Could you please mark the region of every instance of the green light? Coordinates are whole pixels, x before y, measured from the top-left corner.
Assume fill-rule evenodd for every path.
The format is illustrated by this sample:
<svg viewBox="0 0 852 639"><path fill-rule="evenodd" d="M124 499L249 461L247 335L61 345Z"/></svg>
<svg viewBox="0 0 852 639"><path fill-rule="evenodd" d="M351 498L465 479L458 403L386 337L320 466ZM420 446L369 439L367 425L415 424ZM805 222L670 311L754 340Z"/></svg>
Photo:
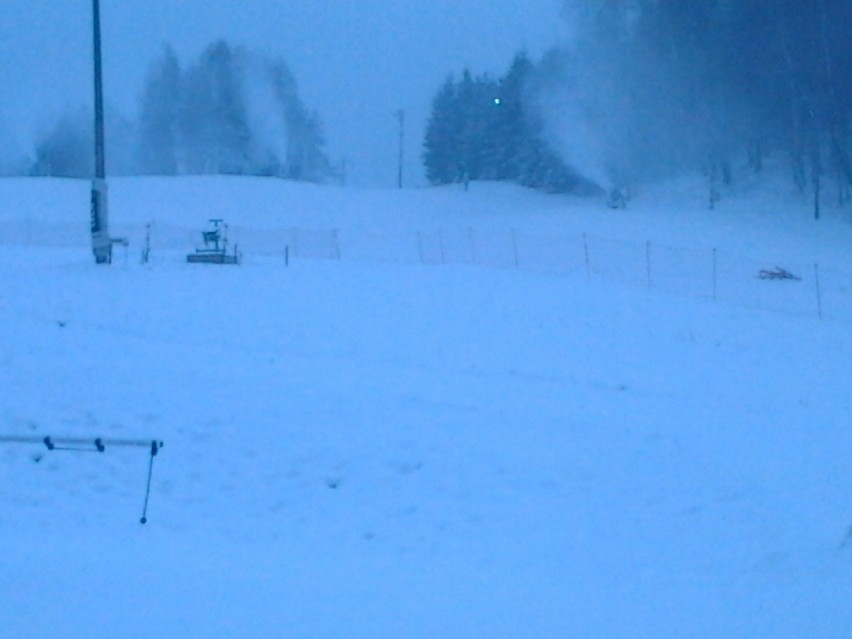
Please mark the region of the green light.
<svg viewBox="0 0 852 639"><path fill-rule="evenodd" d="M502 103L502 99L498 97L495 97L493 100L493 104L496 106L500 106Z"/></svg>

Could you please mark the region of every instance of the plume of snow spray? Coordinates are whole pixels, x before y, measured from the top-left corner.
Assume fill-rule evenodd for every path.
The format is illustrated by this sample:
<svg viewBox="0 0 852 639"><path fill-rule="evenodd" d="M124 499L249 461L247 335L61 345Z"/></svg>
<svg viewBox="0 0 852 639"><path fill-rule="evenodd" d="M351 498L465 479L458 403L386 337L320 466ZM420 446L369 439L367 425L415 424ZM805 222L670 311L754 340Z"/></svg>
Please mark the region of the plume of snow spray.
<svg viewBox="0 0 852 639"><path fill-rule="evenodd" d="M270 78L268 61L257 55L244 54L246 106L249 125L254 140L262 141L262 147L253 149L257 162L273 164L275 159L282 162L287 159L287 148L289 133L285 116L285 108L275 90Z"/></svg>
<svg viewBox="0 0 852 639"><path fill-rule="evenodd" d="M586 179L607 191L615 186L608 171L602 131L583 104L566 88L556 88L540 100L539 109L544 126L544 132L566 164Z"/></svg>

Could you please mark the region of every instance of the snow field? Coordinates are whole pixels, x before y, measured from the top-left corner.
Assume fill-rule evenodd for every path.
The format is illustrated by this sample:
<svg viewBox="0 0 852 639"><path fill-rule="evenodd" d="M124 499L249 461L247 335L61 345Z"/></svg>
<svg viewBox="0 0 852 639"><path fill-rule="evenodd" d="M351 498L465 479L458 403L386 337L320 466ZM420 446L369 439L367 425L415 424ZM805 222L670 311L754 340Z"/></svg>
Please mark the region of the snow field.
<svg viewBox="0 0 852 639"><path fill-rule="evenodd" d="M0 447L0 622L15 637L472 637L848 637L852 464L847 370L852 339L847 325L664 296L584 278L472 267L304 261L254 257L238 268L186 265L178 253L162 252L153 265L121 264L95 269L86 250L4 246L0 252L0 423L4 434L158 437L167 444L156 460L148 526L138 525L148 457L135 449L102 454L49 454L38 447Z"/></svg>

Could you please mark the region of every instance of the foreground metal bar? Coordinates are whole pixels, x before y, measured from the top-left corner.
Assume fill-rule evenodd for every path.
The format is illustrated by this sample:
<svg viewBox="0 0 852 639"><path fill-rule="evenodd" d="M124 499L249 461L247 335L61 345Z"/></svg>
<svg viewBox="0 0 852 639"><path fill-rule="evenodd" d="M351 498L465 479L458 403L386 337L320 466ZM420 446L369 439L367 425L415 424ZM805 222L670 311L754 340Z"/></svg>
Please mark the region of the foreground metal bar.
<svg viewBox="0 0 852 639"><path fill-rule="evenodd" d="M144 525L148 522L147 515L151 486L154 459L164 445L162 441L154 439L121 439L82 437L60 437L21 435L0 435L0 444L20 444L45 446L50 451L64 451L105 453L106 448L121 447L147 448L150 452L144 501L140 523Z"/></svg>
<svg viewBox="0 0 852 639"><path fill-rule="evenodd" d="M60 446L78 446L89 445L97 449L109 447L137 447L148 448L155 444L159 448L163 447L163 442L150 439L143 440L129 439L89 438L74 437L24 436L6 435L8 436L0 436L0 443L41 444L50 448Z"/></svg>

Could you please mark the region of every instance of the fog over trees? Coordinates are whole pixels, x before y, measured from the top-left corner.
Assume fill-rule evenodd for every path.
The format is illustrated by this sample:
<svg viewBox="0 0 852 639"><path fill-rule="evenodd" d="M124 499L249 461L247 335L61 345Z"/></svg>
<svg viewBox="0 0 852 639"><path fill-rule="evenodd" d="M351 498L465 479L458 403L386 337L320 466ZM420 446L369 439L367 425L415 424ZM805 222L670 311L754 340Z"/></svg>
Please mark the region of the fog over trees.
<svg viewBox="0 0 852 639"><path fill-rule="evenodd" d="M0 176L20 175L26 173L29 161L26 155L18 145L15 137L2 120L0 120Z"/></svg>
<svg viewBox="0 0 852 639"><path fill-rule="evenodd" d="M605 190L629 188L697 171L706 176L710 206L746 171L759 175L771 158L773 168L782 166L800 190L846 202L852 177L852 137L849 124L852 100L852 3L817 0L806 4L795 0L696 0L689 2L663 2L659 0L566 0L565 13L574 33L569 44L554 48L535 62L519 56L504 78L493 79L466 71L460 80L449 79L436 94L424 142L427 177L433 183L474 179L506 179L549 190L587 190L589 182Z"/></svg>
<svg viewBox="0 0 852 639"><path fill-rule="evenodd" d="M658 0L565 0L564 9L573 34L569 42L534 60L519 52L500 78L468 69L437 86L423 139L423 160L427 179L432 185L480 179L509 181L551 191L623 190L688 173L705 175L710 206L738 179L781 167L800 191L813 194L817 215L821 199L847 202L852 172L852 2L829 0L692 0L688 3ZM335 176L325 152L320 119L300 100L296 80L286 65L219 40L184 67L168 46L151 64L134 121L107 112L107 160L110 173L192 174L205 173L271 175L298 180L323 181ZM40 132L29 168L23 170L23 153L0 165L0 172L27 171L41 175L91 175L91 115L77 108Z"/></svg>
<svg viewBox="0 0 852 639"><path fill-rule="evenodd" d="M552 50L539 65L539 107L546 129L568 165L603 186L628 186L700 169L708 176L712 191L721 183L735 179L742 165L761 172L768 156L783 157L792 178L802 190L817 190L829 178L836 198L847 199L851 176L849 119L852 101L852 3L821 0L806 3L796 0L693 0L689 2L568 0L565 10L576 31L571 45Z"/></svg>
<svg viewBox="0 0 852 639"><path fill-rule="evenodd" d="M196 61L184 69L170 47L165 47L160 56L151 63L141 97L138 118L135 122L124 120L114 112L107 112L107 162L109 174L218 174L263 175L318 182L331 178L333 171L325 153L320 119L300 100L295 78L283 61L267 59L219 40L206 48ZM77 177L91 177L93 164L92 117L89 110L81 108L66 113L51 127L43 131L36 143L36 157L31 170L32 174Z"/></svg>

